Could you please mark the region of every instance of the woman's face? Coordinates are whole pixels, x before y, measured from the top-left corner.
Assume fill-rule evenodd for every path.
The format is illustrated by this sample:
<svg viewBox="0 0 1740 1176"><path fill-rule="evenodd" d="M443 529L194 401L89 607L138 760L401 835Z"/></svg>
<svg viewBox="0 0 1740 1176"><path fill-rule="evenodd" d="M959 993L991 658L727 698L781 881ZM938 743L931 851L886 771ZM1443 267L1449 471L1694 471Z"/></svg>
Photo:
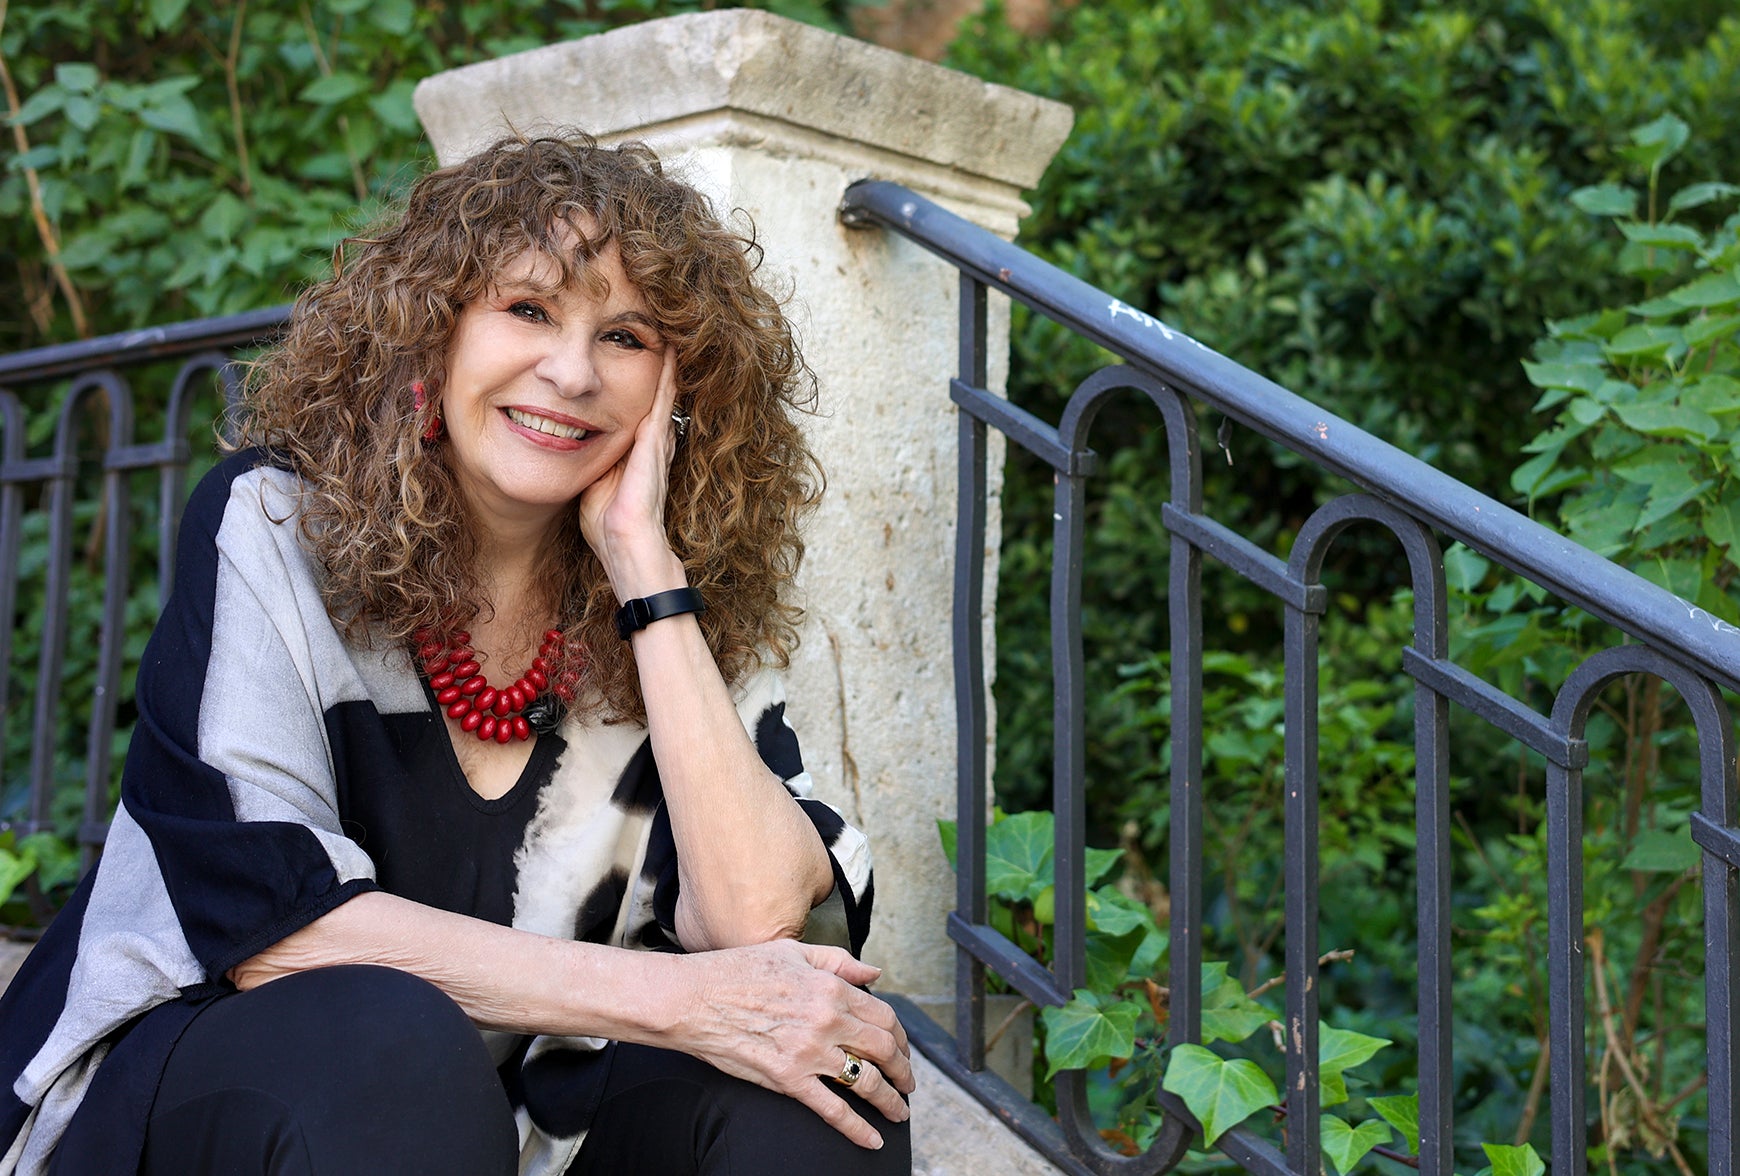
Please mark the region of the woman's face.
<svg viewBox="0 0 1740 1176"><path fill-rule="evenodd" d="M608 284L603 298L571 285L554 287L560 269L549 256L531 250L506 267L489 291L461 309L447 356L442 403L450 465L470 506L484 519L510 524L548 522L628 452L636 428L652 405L663 366L665 345L642 298L625 276L613 243L590 262L588 271Z"/></svg>

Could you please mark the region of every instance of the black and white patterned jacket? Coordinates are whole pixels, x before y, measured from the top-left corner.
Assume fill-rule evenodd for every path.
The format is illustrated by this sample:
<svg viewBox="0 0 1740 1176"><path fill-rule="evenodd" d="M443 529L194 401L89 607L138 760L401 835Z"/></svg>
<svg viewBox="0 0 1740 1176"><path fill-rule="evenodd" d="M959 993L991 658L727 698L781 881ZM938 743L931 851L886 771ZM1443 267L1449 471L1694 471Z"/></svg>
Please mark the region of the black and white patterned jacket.
<svg viewBox="0 0 1740 1176"><path fill-rule="evenodd" d="M528 930L635 949L675 950L676 856L644 727L573 716L538 742L520 784L497 801L478 798L461 776L439 711L402 651L358 651L339 638L321 604L314 565L297 538L295 478L252 452L230 457L200 483L184 512L175 589L142 660L137 692L139 717L124 769L122 796L103 855L0 1001L0 1176L41 1174L76 1108L98 1099L111 1129L103 1171L135 1172L153 1094L168 1050L205 999L229 990L226 971L364 890L379 889ZM861 948L873 895L867 840L832 808L812 798L776 675L761 671L735 686L734 699L759 751L819 830L830 852L837 887L811 917L808 938ZM521 1121L521 1173L561 1173L584 1135L588 1059L600 1041L493 1035Z"/></svg>

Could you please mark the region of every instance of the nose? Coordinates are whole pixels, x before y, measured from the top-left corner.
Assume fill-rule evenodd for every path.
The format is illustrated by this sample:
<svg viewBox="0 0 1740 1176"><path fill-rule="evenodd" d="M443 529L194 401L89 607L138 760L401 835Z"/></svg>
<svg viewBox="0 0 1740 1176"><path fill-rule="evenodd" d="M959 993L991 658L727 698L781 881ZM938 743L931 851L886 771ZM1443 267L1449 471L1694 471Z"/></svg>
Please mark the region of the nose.
<svg viewBox="0 0 1740 1176"><path fill-rule="evenodd" d="M535 374L550 385L557 394L565 398L574 398L599 390L599 375L591 343L591 332L565 332L550 338L548 346L535 367Z"/></svg>

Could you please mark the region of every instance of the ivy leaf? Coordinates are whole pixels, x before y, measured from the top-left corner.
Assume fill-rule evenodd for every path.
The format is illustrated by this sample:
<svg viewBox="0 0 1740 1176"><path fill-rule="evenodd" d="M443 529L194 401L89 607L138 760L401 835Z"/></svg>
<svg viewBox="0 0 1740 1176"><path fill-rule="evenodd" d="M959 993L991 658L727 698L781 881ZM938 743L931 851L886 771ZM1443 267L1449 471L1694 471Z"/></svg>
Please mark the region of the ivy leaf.
<svg viewBox="0 0 1740 1176"><path fill-rule="evenodd" d="M1087 924L1090 929L1114 936L1122 936L1137 928L1148 930L1154 926L1153 914L1144 906L1108 887L1089 891L1086 897Z"/></svg>
<svg viewBox="0 0 1740 1176"><path fill-rule="evenodd" d="M1531 1145L1514 1146L1490 1144L1481 1144L1491 1163L1492 1176L1544 1176L1545 1165Z"/></svg>
<svg viewBox="0 0 1740 1176"><path fill-rule="evenodd" d="M1258 1110L1274 1105L1280 1100L1275 1086L1256 1064L1247 1059L1225 1060L1202 1046L1186 1044L1173 1048L1162 1085L1163 1089L1182 1098L1193 1115L1202 1126L1205 1146Z"/></svg>
<svg viewBox="0 0 1740 1176"><path fill-rule="evenodd" d="M936 823L943 851L952 869L957 869L957 852L958 834L955 820L938 819Z"/></svg>
<svg viewBox="0 0 1740 1176"><path fill-rule="evenodd" d="M1123 849L1110 850L1086 847L1084 862L1084 881L1086 886L1091 887L1100 881L1116 864L1122 856Z"/></svg>
<svg viewBox="0 0 1740 1176"><path fill-rule="evenodd" d="M1319 1046L1320 1105L1331 1106L1346 1101L1347 1097L1343 1073L1364 1063L1391 1042L1387 1040L1319 1023Z"/></svg>
<svg viewBox="0 0 1740 1176"><path fill-rule="evenodd" d="M1629 188L1609 183L1579 189L1571 193L1569 199L1574 206L1583 211L1594 215L1629 218L1635 214L1638 198L1637 192Z"/></svg>
<svg viewBox="0 0 1740 1176"><path fill-rule="evenodd" d="M1419 1114L1419 1097L1417 1093L1405 1096L1384 1096L1367 1098L1368 1106L1380 1116L1401 1135L1412 1153L1418 1154L1420 1143Z"/></svg>
<svg viewBox="0 0 1740 1176"><path fill-rule="evenodd" d="M1031 900L1054 881L1053 840L1054 817L1050 812L1034 811L1011 816L990 826L986 832L986 883L988 892L1016 901Z"/></svg>
<svg viewBox="0 0 1740 1176"><path fill-rule="evenodd" d="M1222 961L1203 964L1202 973L1202 1007L1201 1022L1203 1039L1206 1044L1217 1040L1242 1041L1277 1017L1274 1012L1249 998L1241 985L1227 974L1228 965Z"/></svg>
<svg viewBox="0 0 1740 1176"><path fill-rule="evenodd" d="M1622 864L1622 868L1630 870L1679 874L1696 867L1701 857L1701 850L1684 829L1677 831L1653 829L1641 832Z"/></svg>
<svg viewBox="0 0 1740 1176"><path fill-rule="evenodd" d="M37 870L38 861L35 854L24 848L18 853L0 846L0 903L7 901L16 887Z"/></svg>
<svg viewBox="0 0 1740 1176"><path fill-rule="evenodd" d="M1135 1001L1100 995L1087 989L1077 989L1067 1004L1042 1010L1041 1017L1047 1033L1045 1052L1049 1063L1048 1078L1065 1069L1087 1069L1103 1065L1113 1059L1129 1057L1134 1051L1136 1025L1140 1011Z"/></svg>
<svg viewBox="0 0 1740 1176"><path fill-rule="evenodd" d="M1335 1115L1321 1115L1321 1142L1323 1151L1335 1166L1336 1170L1344 1176L1375 1147L1387 1143L1389 1139L1389 1130L1385 1123L1377 1120L1364 1121L1356 1129Z"/></svg>
<svg viewBox="0 0 1740 1176"><path fill-rule="evenodd" d="M1085 938L1086 980L1088 987L1096 991L1110 991L1130 978L1131 964L1146 938L1148 931L1140 926L1121 935L1089 932Z"/></svg>

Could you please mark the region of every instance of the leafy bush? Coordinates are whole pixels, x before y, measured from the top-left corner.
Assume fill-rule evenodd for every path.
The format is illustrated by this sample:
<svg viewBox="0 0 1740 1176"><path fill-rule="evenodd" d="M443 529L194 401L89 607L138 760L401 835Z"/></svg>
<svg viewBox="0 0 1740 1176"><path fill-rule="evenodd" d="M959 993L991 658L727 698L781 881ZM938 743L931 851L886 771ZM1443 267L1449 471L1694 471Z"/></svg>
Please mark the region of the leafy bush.
<svg viewBox="0 0 1740 1176"><path fill-rule="evenodd" d="M6 8L0 48L19 98L11 121L30 143L22 153L9 137L0 148L0 247L18 262L0 272L0 302L25 312L0 324L0 350L281 303L328 264L333 245L430 161L410 96L418 80L440 71L658 16L713 7L704 0L477 0L435 6L408 0L314 0L298 4L192 3L188 0L75 0ZM775 0L766 6L796 17L837 24L847 7L809 0ZM74 297L56 280L57 259Z"/></svg>
<svg viewBox="0 0 1740 1176"><path fill-rule="evenodd" d="M1619 290L1610 308L1549 323L1524 370L1548 423L1524 450L1510 485L1564 530L1729 624L1740 615L1727 589L1740 565L1734 418L1740 411L1740 218L1740 186L1707 180L1674 188L1661 178L1692 141L1687 124L1669 114L1630 131L1621 154L1643 183L1608 182L1567 192L1565 203L1606 230L1599 259ZM1696 747L1671 690L1648 678L1614 685L1589 718L1583 862L1592 1110L1599 1120L1589 1160L1630 1172L1695 1171L1705 1162L1701 856L1686 827L1700 800ZM1040 1017L1048 1066L1099 1070L1107 1136L1140 1147L1157 1129L1154 1084L1184 1096L1211 1132L1274 1104L1279 1061L1254 1047L1274 1012L1257 1001L1278 969L1283 721L1280 676L1254 654L1220 651L1204 656L1205 951L1234 960L1205 978L1204 1042L1215 1049L1164 1050L1162 973L1131 971ZM1326 1041L1388 1044L1347 1092L1350 1117L1323 1125L1326 1150L1339 1172L1364 1161L1366 1144L1397 1150L1390 1128L1412 1079L1414 980L1411 687L1395 660L1410 635L1412 601L1405 592L1375 606L1338 592L1324 626L1320 709L1322 941L1336 949L1321 976ZM1458 710L1453 715L1455 1099L1457 1152L1472 1161L1483 1148L1494 1172L1538 1172L1548 1035L1545 950L1548 862L1540 761ZM1622 637L1458 545L1445 553L1455 659L1540 709L1581 660ZM1122 877L1094 869L1099 894L1115 886L1162 908L1171 740L1170 655L1159 652L1127 667L1111 710L1123 718L1114 745L1139 758L1121 799ZM1019 929L1032 893L1004 875L992 882ZM1005 819L1047 825L1044 813ZM1103 932L1089 909L1090 944Z"/></svg>
<svg viewBox="0 0 1740 1176"><path fill-rule="evenodd" d="M1321 5L1278 0L1230 6L1205 0L1111 0L1055 9L1049 36L1038 40L1013 31L993 9L954 43L951 65L1070 103L1077 126L1034 195L1022 241L1049 261L1170 322L1281 384L1482 489L1500 491L1525 441L1531 390L1520 366L1543 322L1621 298L1627 277L1608 266L1601 228L1566 198L1623 170L1627 129L1672 108L1701 132L1663 171L1670 183L1740 172L1740 17L1715 0L1477 0ZM1166 562L1149 491L1166 460L1152 415L1131 404L1104 413L1095 442L1132 445L1128 459L1113 455L1100 482L1084 572L1089 680L1106 693L1117 683L1116 667L1156 648ZM997 787L1011 808L1043 803L1049 771L1044 598L1024 591L999 602L998 707L1010 720L998 745ZM1235 468L1211 483L1210 510L1279 548L1323 494L1336 491L1233 430ZM1010 395L1053 420L1070 388L1105 358L1061 327L1017 310ZM1027 585L1026 570L1049 562L1049 470L1013 451L1005 504L1004 583ZM1257 648L1277 630L1267 603L1221 593L1229 648ZM1116 805L1137 773L1131 748L1106 740L1090 749L1089 775ZM1387 595L1390 560L1353 547L1344 565L1350 590ZM1110 730L1129 716L1113 709L1092 724Z"/></svg>

